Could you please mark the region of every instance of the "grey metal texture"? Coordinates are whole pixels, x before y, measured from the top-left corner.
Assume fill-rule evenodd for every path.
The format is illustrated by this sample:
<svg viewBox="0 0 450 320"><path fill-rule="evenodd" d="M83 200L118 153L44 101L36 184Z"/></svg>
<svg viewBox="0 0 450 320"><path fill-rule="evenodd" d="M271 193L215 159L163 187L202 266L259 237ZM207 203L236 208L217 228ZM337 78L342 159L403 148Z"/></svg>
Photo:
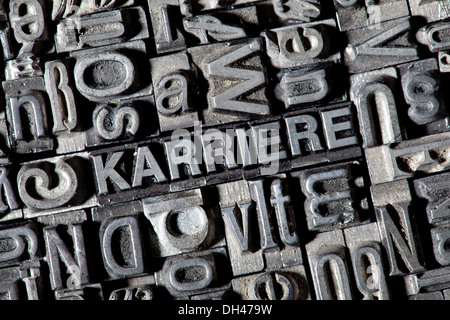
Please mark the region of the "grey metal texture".
<svg viewBox="0 0 450 320"><path fill-rule="evenodd" d="M450 300L450 98L447 87L450 82L450 1L440 0L78 0L0 0L0 65L2 69L0 101L0 300L181 300Z"/></svg>

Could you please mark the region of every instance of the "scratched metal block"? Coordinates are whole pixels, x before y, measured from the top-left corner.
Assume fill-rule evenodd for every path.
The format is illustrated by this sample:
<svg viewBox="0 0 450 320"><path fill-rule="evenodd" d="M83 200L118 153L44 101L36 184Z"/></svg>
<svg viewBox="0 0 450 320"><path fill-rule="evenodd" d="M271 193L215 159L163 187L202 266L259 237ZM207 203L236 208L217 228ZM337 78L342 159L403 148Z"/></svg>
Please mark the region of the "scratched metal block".
<svg viewBox="0 0 450 320"><path fill-rule="evenodd" d="M412 198L409 186L406 180L398 180L400 181L376 185L372 185L371 190L372 200L374 205L377 222L382 242L388 257L390 268L389 275L392 276L423 271L425 269L423 261L423 254L422 247L416 223L415 216L416 212L411 204Z"/></svg>
<svg viewBox="0 0 450 320"><path fill-rule="evenodd" d="M450 17L450 2L443 0L423 1L425 0L408 0L410 10L412 16L419 16L425 19L427 23L445 19L446 18Z"/></svg>
<svg viewBox="0 0 450 320"><path fill-rule="evenodd" d="M142 203L139 201L131 201L102 207L94 207L91 212L92 220L98 227L98 234L100 246L100 253L107 276L107 281L111 281L117 279L131 278L142 274L145 270L147 255L143 245L147 243L147 225L144 217ZM111 297L112 293L108 293L106 289L105 295ZM123 292L117 292L118 297L122 296Z"/></svg>
<svg viewBox="0 0 450 320"><path fill-rule="evenodd" d="M2 56L3 60L13 59L14 55L12 45L11 31L12 33L11 25L8 18L8 14L4 5L4 3L0 3L0 41L2 48Z"/></svg>
<svg viewBox="0 0 450 320"><path fill-rule="evenodd" d="M46 251L45 260L49 268L49 277L52 290L77 289L81 289L82 286L89 284L89 271L90 257L87 253L87 240L84 235L83 229L83 224L87 219L87 213L83 210L78 210L52 215L42 216L37 219L42 227Z"/></svg>
<svg viewBox="0 0 450 320"><path fill-rule="evenodd" d="M412 177L424 174L439 172L446 170L449 166L450 132L445 132L424 137L386 145L365 149L365 154L371 181L374 184L378 184Z"/></svg>
<svg viewBox="0 0 450 320"><path fill-rule="evenodd" d="M58 53L69 52L94 47L105 46L125 42L139 40L148 38L149 34L147 22L143 8L139 7L128 8L91 14L92 15L74 16L70 17L63 20L58 23L55 38L56 49Z"/></svg>
<svg viewBox="0 0 450 320"><path fill-rule="evenodd" d="M160 54L182 50L186 48L186 41L183 33L182 14L188 13L189 9L184 3L184 1L174 0L148 0L148 4L154 39L157 53Z"/></svg>
<svg viewBox="0 0 450 320"><path fill-rule="evenodd" d="M284 22L288 22L292 21L299 22L309 22L315 20L319 20L322 13L322 2L324 1L318 0L275 0L272 1L275 15Z"/></svg>
<svg viewBox="0 0 450 320"><path fill-rule="evenodd" d="M308 229L312 231L327 231L336 228L344 228L363 223L367 218L368 203L367 194L365 187L366 182L364 177L364 173L359 162L355 161L342 164L332 165L291 173L291 176L296 177L299 181L303 193L306 197L304 204L304 208Z"/></svg>
<svg viewBox="0 0 450 320"><path fill-rule="evenodd" d="M390 295L389 288L387 284L388 278L385 270L386 264L383 260L383 256L384 250L382 245L377 223L372 223L344 229L344 236L347 248L349 249L356 286L361 295L363 300L390 300Z"/></svg>
<svg viewBox="0 0 450 320"><path fill-rule="evenodd" d="M439 69L440 73L445 73L443 74L450 72L450 56L448 51L439 51L438 53L438 57Z"/></svg>
<svg viewBox="0 0 450 320"><path fill-rule="evenodd" d="M163 257L176 255L193 251L200 251L225 245L223 225L221 223L221 218L218 212L218 208L207 203L207 195L203 195L199 188L183 192L143 199L142 201L143 211L151 226L148 231L151 239L150 244L151 257Z"/></svg>
<svg viewBox="0 0 450 320"><path fill-rule="evenodd" d="M107 103L112 101L117 102L123 99L135 99L141 97L152 95L153 92L151 83L150 70L145 43L141 40L138 41L128 42L109 46L70 52L71 57L75 58L76 63L73 69L76 88L80 94L90 101Z"/></svg>
<svg viewBox="0 0 450 320"><path fill-rule="evenodd" d="M174 256L166 259L161 269L155 273L155 282L157 286L163 286L175 297L186 297L201 294L229 289L231 285L230 281L231 273L229 266L227 251L223 246L218 248L212 249Z"/></svg>
<svg viewBox="0 0 450 320"><path fill-rule="evenodd" d="M430 230L431 234L433 249L433 253L436 260L441 266L446 266L450 265L450 252L449 248L450 242L450 223L445 225L439 226L434 227Z"/></svg>
<svg viewBox="0 0 450 320"><path fill-rule="evenodd" d="M0 190L1 194L0 199L0 222L19 219L23 218L23 213L22 208L17 192L17 187L15 179L13 179L13 173L10 166L0 166Z"/></svg>
<svg viewBox="0 0 450 320"><path fill-rule="evenodd" d="M412 295L408 297L408 300L430 300L434 301L439 300L444 300L444 298L441 291L436 291L435 292L423 293L415 295Z"/></svg>
<svg viewBox="0 0 450 320"><path fill-rule="evenodd" d="M399 65L398 68L400 76L405 100L409 107L406 113L411 126L409 131L408 138L413 138L422 135L432 134L441 132L450 131L449 117L445 107L444 93L441 88L441 81L438 69L438 64L435 58ZM416 134L409 134L415 131L420 131ZM403 110L398 110L404 114Z"/></svg>
<svg viewBox="0 0 450 320"><path fill-rule="evenodd" d="M363 147L368 147L376 145L399 141L402 139L402 135L397 112L398 97L395 97L395 82L398 76L394 68L388 68L361 74L354 75L350 78L351 84L351 90L350 95L352 100L357 106L363 140ZM380 97L380 99L372 99L373 96ZM379 123L377 128L374 123Z"/></svg>
<svg viewBox="0 0 450 320"><path fill-rule="evenodd" d="M215 44L191 48L188 51L194 63L199 69L208 82L207 87L207 106L202 115L205 125L211 126L225 123L249 120L258 117L266 116L271 114L270 103L266 95L266 88L268 79L262 55L263 47L261 40L258 38Z"/></svg>
<svg viewBox="0 0 450 320"><path fill-rule="evenodd" d="M146 0L78 1L13 0L0 2L0 53L4 73L0 115L0 300L162 300L295 299L371 299L450 300L450 213L447 207L450 194L450 122L446 86L450 71L449 4L442 0L332 0Z"/></svg>
<svg viewBox="0 0 450 320"><path fill-rule="evenodd" d="M20 55L15 59L6 61L6 66L4 71L6 80L18 80L30 77L35 77L42 76L43 73L41 65L41 59L37 56L31 53L25 53Z"/></svg>
<svg viewBox="0 0 450 320"><path fill-rule="evenodd" d="M34 58L38 54L46 51L45 48L48 43L46 43L49 38L49 34L48 25L45 13L46 8L44 0L11 0L9 3L9 18L15 39L21 46L20 50L17 55L17 62L20 62L24 58ZM30 24L34 27L29 28Z"/></svg>
<svg viewBox="0 0 450 320"><path fill-rule="evenodd" d="M43 253L42 243L40 237L41 235L38 226L34 223L24 224L7 226L3 226L0 230L0 243L2 243L0 250L0 266L2 267L14 265L20 265L25 263L28 261L36 261L41 260Z"/></svg>
<svg viewBox="0 0 450 320"><path fill-rule="evenodd" d="M40 300L43 295L43 290L41 278L40 262L36 261L21 265L0 269L0 300Z"/></svg>
<svg viewBox="0 0 450 320"><path fill-rule="evenodd" d="M0 164L5 164L5 165L11 162L10 158L11 150L10 144L9 142L8 125L7 118L6 109L2 109L4 110L0 110Z"/></svg>
<svg viewBox="0 0 450 320"><path fill-rule="evenodd" d="M387 68L354 75L350 76L350 98L357 107L360 130L363 140L362 144L363 148L371 147L401 141L404 137L401 129L397 107L401 102L398 97L395 90L398 77L397 72L394 68ZM377 100L372 97L379 97Z"/></svg>
<svg viewBox="0 0 450 320"><path fill-rule="evenodd" d="M450 267L444 267L444 268L429 270L416 274L404 276L405 287L407 295L414 295L422 293L433 292L438 291L445 290L450 288Z"/></svg>
<svg viewBox="0 0 450 320"><path fill-rule="evenodd" d="M298 69L285 69L276 74L279 81L275 86L274 93L277 98L284 103L287 110L291 109L304 108L308 106L320 104L327 104L341 102L347 100L347 83L342 81L343 68L339 65L331 64L325 64L314 67L309 67Z"/></svg>
<svg viewBox="0 0 450 320"><path fill-rule="evenodd" d="M303 265L299 265L292 267L284 268L270 272L253 274L251 275L235 278L232 281L232 287L234 292L238 294L241 300L311 300L308 282L305 269Z"/></svg>
<svg viewBox="0 0 450 320"><path fill-rule="evenodd" d="M84 131L86 143L86 147L99 147L105 145L130 142L144 140L159 134L155 111L155 104L153 96L130 99L124 99L117 103L101 103L96 105L92 113L91 127Z"/></svg>
<svg viewBox="0 0 450 320"><path fill-rule="evenodd" d="M278 69L298 67L326 62L337 62L341 60L341 54L338 48L339 38L335 20L330 19L322 21L291 25L284 27L263 31L266 48L266 53L269 58L272 65Z"/></svg>
<svg viewBox="0 0 450 320"><path fill-rule="evenodd" d="M249 37L253 37L258 35L258 18L255 5L250 7L234 9L205 14L183 17L183 26L185 31L195 40L191 42L191 46L202 44L214 43Z"/></svg>
<svg viewBox="0 0 450 320"><path fill-rule="evenodd" d="M150 285L138 283L129 287L120 280L117 281L108 281L104 286L108 288L104 292L105 300L124 301L129 301L133 300L140 301L152 300L158 294L154 292L154 287ZM132 281L132 278L127 281ZM136 278L139 279L140 277Z"/></svg>
<svg viewBox="0 0 450 320"><path fill-rule="evenodd" d="M23 213L25 218L35 218L40 216L92 207L98 204L93 184L87 153L78 153L78 154L32 161L21 164L20 170L17 174L17 185L19 198L24 204Z"/></svg>
<svg viewBox="0 0 450 320"><path fill-rule="evenodd" d="M183 52L150 59L152 79L154 89L155 103L158 115L160 129L162 132L194 126L195 122L199 121L198 112L199 106L194 102L198 99L195 94L197 87L196 80L198 76L195 71L191 66L191 63L187 54Z"/></svg>
<svg viewBox="0 0 450 320"><path fill-rule="evenodd" d="M276 270L280 268L294 266L303 262L299 244L299 238L293 214L293 205L292 200L287 191L287 181L284 175L263 180L248 181L242 180L225 184L218 185L220 207L225 225L225 232L232 269L235 276L255 272ZM278 227L278 235L274 230Z"/></svg>
<svg viewBox="0 0 450 320"><path fill-rule="evenodd" d="M259 176L272 176L285 170L290 167L290 161L284 162L287 158L287 147L282 141L284 137L281 131L282 129L280 121L273 121L271 122L256 124L252 124L250 129L252 134L252 137L256 147L257 155L257 163L262 166L259 169Z"/></svg>
<svg viewBox="0 0 450 320"><path fill-rule="evenodd" d="M416 36L417 41L421 44L428 47L429 51L433 53L450 49L450 39L448 34L450 27L449 21L441 21L429 24L428 24L417 31Z"/></svg>
<svg viewBox="0 0 450 320"><path fill-rule="evenodd" d="M48 105L46 101L46 94L44 81L43 77L30 77L25 79L7 80L2 83L7 103L6 111L9 135L9 142L13 150L18 153L31 153L49 151L54 149L54 142L49 131Z"/></svg>
<svg viewBox="0 0 450 320"><path fill-rule="evenodd" d="M102 288L100 284L91 284L80 287L79 289L67 289L55 290L55 299L65 301L75 301L84 300L89 301L104 300Z"/></svg>
<svg viewBox="0 0 450 320"><path fill-rule="evenodd" d="M450 173L447 172L426 177L414 180L414 186L416 194L427 201L426 212L429 223L435 225L442 223L447 223L450 219L450 209L449 205L450 199Z"/></svg>
<svg viewBox="0 0 450 320"><path fill-rule="evenodd" d="M144 248L144 238L140 216L134 212L140 204L129 203L120 205L110 211L107 209L103 213L101 209L99 215L110 214L110 216L101 221L99 229L100 250L103 263L103 267L107 274L107 279L122 279L132 277L143 274L146 270L146 258Z"/></svg>
<svg viewBox="0 0 450 320"><path fill-rule="evenodd" d="M291 71L292 70L285 71L279 74L280 82L276 88L275 94L277 95L278 99L283 101L287 109L296 106L311 103L318 102L324 99L329 93L329 85L326 76L326 69L313 70L309 72L309 70L300 69Z"/></svg>
<svg viewBox="0 0 450 320"><path fill-rule="evenodd" d="M49 61L45 63L45 67L44 78L46 91L49 98L53 123L52 131L53 135L56 139L56 153L61 154L83 151L86 145L86 134L82 130L84 121L80 116L82 111L76 106L81 104L79 97L75 94L75 90L73 74L73 61L69 59Z"/></svg>
<svg viewBox="0 0 450 320"><path fill-rule="evenodd" d="M409 17L406 17L380 23L376 28L364 28L347 31L348 44L344 51L344 60L350 73L357 73L364 72L411 61L419 59L415 42L411 41L411 23Z"/></svg>
<svg viewBox="0 0 450 320"><path fill-rule="evenodd" d="M353 296L353 285L349 273L349 267L346 256L347 256L344 236L341 230L337 230L328 232L316 234L314 238L305 245L317 300L351 300Z"/></svg>
<svg viewBox="0 0 450 320"><path fill-rule="evenodd" d="M374 29L378 28L380 23L402 17L409 16L408 2L401 0L382 0L377 2L361 0L333 0L336 11L340 30L345 31L364 27L368 27L370 29Z"/></svg>
<svg viewBox="0 0 450 320"><path fill-rule="evenodd" d="M56 21L70 17L85 15L93 13L98 12L114 9L131 6L135 4L135 0L113 1L106 1L94 2L90 0L71 1L61 0L52 1L53 6L52 7L51 16L51 20Z"/></svg>

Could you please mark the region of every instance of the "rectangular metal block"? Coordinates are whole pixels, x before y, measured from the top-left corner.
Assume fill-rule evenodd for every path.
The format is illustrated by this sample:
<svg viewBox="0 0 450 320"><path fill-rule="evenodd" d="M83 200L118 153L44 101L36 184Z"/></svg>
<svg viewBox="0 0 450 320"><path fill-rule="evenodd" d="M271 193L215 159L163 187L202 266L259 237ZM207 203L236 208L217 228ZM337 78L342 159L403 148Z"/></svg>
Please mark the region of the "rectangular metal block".
<svg viewBox="0 0 450 320"><path fill-rule="evenodd" d="M0 266L10 266L25 265L29 262L33 261L37 261L41 259L43 254L42 241L40 238L41 234L40 230L38 230L38 225L34 223L20 223L22 224L7 225L3 225L0 231L0 242L3 244L0 249Z"/></svg>
<svg viewBox="0 0 450 320"><path fill-rule="evenodd" d="M53 6L51 13L51 17L53 21L57 21L69 17L75 17L81 15L86 15L98 12L106 11L112 8L117 9L131 6L135 5L135 0L126 0L118 2L112 3L95 3L91 1L82 0L78 4L70 3L62 3L61 6Z"/></svg>
<svg viewBox="0 0 450 320"><path fill-rule="evenodd" d="M306 244L306 251L313 280L314 287L316 295L316 299L321 300L351 300L353 296L352 291L352 285L349 274L349 268L346 261L346 251L344 235L342 229L316 234L313 240ZM333 284L327 279L332 279Z"/></svg>
<svg viewBox="0 0 450 320"><path fill-rule="evenodd" d="M434 257L438 263L442 266L450 265L450 253L448 249L448 246L450 242L450 224L445 224L447 225L442 225L434 227L430 230L431 232L431 237Z"/></svg>
<svg viewBox="0 0 450 320"><path fill-rule="evenodd" d="M14 80L6 80L2 84L6 100L6 120L7 118L9 144L16 153L23 154L50 151L54 149L54 142L50 132L48 115L49 115L46 90L44 80L42 76L37 76Z"/></svg>
<svg viewBox="0 0 450 320"><path fill-rule="evenodd" d="M96 301L100 300L104 300L103 292L101 284L91 284L78 289L71 289L55 290L55 299L59 301L60 300L64 301L65 300L69 301L76 300L84 300L89 301L93 300Z"/></svg>
<svg viewBox="0 0 450 320"><path fill-rule="evenodd" d="M311 296L305 269L303 265L299 265L294 267L284 268L270 272L253 274L251 275L235 278L232 281L232 287L234 292L239 295L240 300L264 300L268 299L295 300L311 300ZM275 285L281 287L281 290L274 290Z"/></svg>
<svg viewBox="0 0 450 320"><path fill-rule="evenodd" d="M277 268L293 266L303 263L293 212L292 200L287 191L287 182L285 174L260 180L248 181L242 180L218 185L219 201L225 226L225 232L232 269L234 275L241 275L264 270L277 270ZM269 190L271 195L270 202L268 198ZM272 230L278 228L278 234Z"/></svg>
<svg viewBox="0 0 450 320"><path fill-rule="evenodd" d="M148 0L148 5L152 26L154 41L157 53L160 54L181 50L186 48L185 37L183 34L182 18L182 14L188 13L186 10L190 11L189 6L177 0Z"/></svg>
<svg viewBox="0 0 450 320"><path fill-rule="evenodd" d="M383 263L383 249L377 223L371 223L354 227L343 229L344 235L347 248L349 249L352 263L352 267L357 288L364 300L390 300L390 295L387 283L387 275L385 271L385 263Z"/></svg>
<svg viewBox="0 0 450 320"><path fill-rule="evenodd" d="M208 81L207 88L207 108L201 113L205 125L211 126L240 121L262 118L271 114L270 103L266 94L268 78L263 58L263 45L260 38L250 38L244 40L213 44L190 48L188 51L194 63L200 70L204 78Z"/></svg>
<svg viewBox="0 0 450 320"><path fill-rule="evenodd" d="M435 301L440 300L444 300L444 298L441 291L435 291L435 292L423 293L409 296L408 299L409 300L430 300Z"/></svg>
<svg viewBox="0 0 450 320"><path fill-rule="evenodd" d="M429 1L417 0L408 0L410 10L412 16L419 16L425 19L427 23L433 22L435 21L442 20L450 16L450 3L444 0Z"/></svg>
<svg viewBox="0 0 450 320"><path fill-rule="evenodd" d="M427 174L444 171L448 168L450 164L448 160L448 151L450 148L450 133L446 132L427 136L415 139L365 149L365 155L370 176L371 182L377 184L413 177L419 174Z"/></svg>
<svg viewBox="0 0 450 320"><path fill-rule="evenodd" d="M146 96L130 99L124 99L117 103L102 103L96 104L92 114L92 119L89 124L89 127L84 131L86 147L91 148L93 147L98 148L114 144L146 140L159 134L159 128L156 117L154 96Z"/></svg>
<svg viewBox="0 0 450 320"><path fill-rule="evenodd" d="M321 21L290 25L283 27L264 31L262 34L264 38L266 47L266 53L272 65L278 69L299 67L327 62L339 62L341 59L341 54L338 48L339 36L337 29L335 19L329 19ZM299 49L294 50L290 47L295 47Z"/></svg>
<svg viewBox="0 0 450 320"><path fill-rule="evenodd" d="M149 38L149 32L145 13L142 7L133 7L116 10L100 12L85 16L74 16L63 19L56 25L56 32L54 36L56 48L58 53L75 51L92 47L98 47L130 41L134 41Z"/></svg>
<svg viewBox="0 0 450 320"><path fill-rule="evenodd" d="M408 275L403 278L405 283L406 292L409 296L428 292L439 291L447 289L450 287L450 267L440 268L441 269L428 270L421 273Z"/></svg>
<svg viewBox="0 0 450 320"><path fill-rule="evenodd" d="M119 102L124 99L134 99L154 94L151 82L150 69L146 44L141 40L128 42L108 46L70 52L70 56L74 58L76 62L74 68L75 87L82 96L91 101L101 103ZM101 65L101 68L93 68L97 65ZM139 65L135 64L139 60Z"/></svg>
<svg viewBox="0 0 450 320"><path fill-rule="evenodd" d="M87 220L87 214L85 210L76 210L72 211L50 215L39 216L36 220L41 224L46 226L50 226L55 227L60 224L65 225L80 224Z"/></svg>
<svg viewBox="0 0 450 320"><path fill-rule="evenodd" d="M293 22L298 23L305 22L309 22L322 19L321 18L324 12L326 16L327 5L323 6L323 1L317 0L277 0L272 3L274 14L268 14L269 16L276 15L282 23L286 23ZM270 5L270 3L265 2L261 2L256 5L259 6Z"/></svg>
<svg viewBox="0 0 450 320"><path fill-rule="evenodd" d="M0 268L0 300L40 300L42 297L42 285L40 271L40 262L29 262L22 265L4 268Z"/></svg>
<svg viewBox="0 0 450 320"><path fill-rule="evenodd" d="M392 67L353 75L350 78L350 97L357 109L360 130L363 140L362 147L365 148L401 141L403 136L400 124L397 105L400 105L401 101L394 89L396 85L398 77L396 69ZM383 97L379 99L372 99L373 94Z"/></svg>
<svg viewBox="0 0 450 320"><path fill-rule="evenodd" d="M154 58L150 60L152 80L154 88L155 99L155 103L158 115L160 128L162 132L184 128L193 127L196 121L199 121L195 96L196 86L196 73L191 67L188 55L184 52L174 54Z"/></svg>
<svg viewBox="0 0 450 320"><path fill-rule="evenodd" d="M425 269L423 259L422 247L416 224L415 213L413 209L411 193L406 179L378 185L372 185L371 189L372 199L375 208L375 212L382 243L386 251L389 260L390 270L389 275L392 276L422 271Z"/></svg>
<svg viewBox="0 0 450 320"><path fill-rule="evenodd" d="M20 164L21 168L17 175L19 197L25 205L23 209L24 217L28 219L48 215L93 207L98 204L93 184L89 162L89 155L85 152L64 156L33 161ZM52 175L56 175L59 179L57 186L52 188L47 184L38 184L35 179L44 179L48 181Z"/></svg>
<svg viewBox="0 0 450 320"><path fill-rule="evenodd" d="M343 163L344 164L329 165L312 169L308 169L301 171L291 172L290 176L295 177L300 185L302 191L306 198L304 202L304 209L306 216L308 230L313 231L327 231L338 228L345 228L366 222L368 219L368 192L364 186L365 185L363 172L360 163L355 161Z"/></svg>
<svg viewBox="0 0 450 320"><path fill-rule="evenodd" d="M438 54L439 71L442 73L446 73L450 72L450 56L448 51L439 51Z"/></svg>
<svg viewBox="0 0 450 320"><path fill-rule="evenodd" d="M283 69L276 75L279 80L275 87L274 93L278 100L282 101L288 110L293 110L321 104L328 104L342 102L347 100L347 86L342 80L342 75L345 71L341 64L325 63L312 67L290 69Z"/></svg>
<svg viewBox="0 0 450 320"><path fill-rule="evenodd" d="M437 59L431 57L430 59L422 60L397 66L400 75L404 98L409 107L406 111L399 110L399 116L409 120L404 127L406 129L409 139L442 132L450 131L449 117L445 107L445 94L441 87L441 78L439 72ZM423 101L427 101L427 106L426 110L423 109ZM420 88L426 88L428 89L420 92Z"/></svg>
<svg viewBox="0 0 450 320"><path fill-rule="evenodd" d="M230 289L231 285L230 281L231 273L227 262L228 258L227 250L223 247L217 248L169 257L165 260L161 270L155 273L155 281L158 286L164 286L170 293L173 297L180 298L221 291ZM195 272L200 272L204 274L204 278L195 277L191 277L191 275L187 270ZM179 277L174 277L176 273Z"/></svg>
<svg viewBox="0 0 450 320"><path fill-rule="evenodd" d="M414 184L415 192L419 197L424 199L428 202L426 207L426 211L429 223L435 225L448 222L450 219L450 209L449 205L450 199L450 173L446 172L443 173L417 179L414 180Z"/></svg>
<svg viewBox="0 0 450 320"><path fill-rule="evenodd" d="M99 223L109 218L117 217L121 217L131 215L137 215L143 212L142 201L129 201L131 202L126 202L118 204L102 207L98 207L92 208L91 213L93 223L94 221Z"/></svg>
<svg viewBox="0 0 450 320"><path fill-rule="evenodd" d="M376 2L371 2L360 0L348 2L344 0L333 0L337 15L340 30L345 31L364 27L368 27L370 29L375 29L381 27L378 25L382 22L391 20L402 17L409 16L408 2L401 0L383 0Z"/></svg>
<svg viewBox="0 0 450 320"><path fill-rule="evenodd" d="M148 198L141 200L144 214L150 223L148 232L150 237L150 251L152 257L164 257L213 248L225 246L224 231L217 205L208 204L204 199L208 195L203 195L200 189L192 190Z"/></svg>
<svg viewBox="0 0 450 320"><path fill-rule="evenodd" d="M236 8L230 8L230 10L222 11L210 12L202 14L183 17L183 25L184 29L191 37L190 46L196 46L201 44L205 44L219 42L228 41L242 38L259 36L258 31L259 31L257 11L255 6L248 6L250 7Z"/></svg>
<svg viewBox="0 0 450 320"><path fill-rule="evenodd" d="M410 18L406 17L379 23L374 29L368 27L347 31L348 44L344 51L344 60L350 73L359 73L386 67L419 59L416 44L409 40L412 39ZM383 46L387 41L390 46Z"/></svg>

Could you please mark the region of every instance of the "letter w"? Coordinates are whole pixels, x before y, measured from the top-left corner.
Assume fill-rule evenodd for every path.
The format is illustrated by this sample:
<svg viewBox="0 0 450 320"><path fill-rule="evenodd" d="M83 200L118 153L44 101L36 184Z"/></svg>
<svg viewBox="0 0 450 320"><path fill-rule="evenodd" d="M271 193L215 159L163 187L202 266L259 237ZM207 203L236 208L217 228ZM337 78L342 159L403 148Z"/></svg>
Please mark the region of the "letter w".
<svg viewBox="0 0 450 320"><path fill-rule="evenodd" d="M254 114L265 115L270 113L269 106L263 103L244 101L238 98L247 93L257 89L265 83L265 76L263 71L253 70L249 68L238 68L230 65L235 64L250 55L260 50L261 45L257 40L250 43L224 55L218 59L207 64L207 73L211 76L216 76L229 79L242 80L235 85L218 94L214 95L211 99L213 109L217 109Z"/></svg>

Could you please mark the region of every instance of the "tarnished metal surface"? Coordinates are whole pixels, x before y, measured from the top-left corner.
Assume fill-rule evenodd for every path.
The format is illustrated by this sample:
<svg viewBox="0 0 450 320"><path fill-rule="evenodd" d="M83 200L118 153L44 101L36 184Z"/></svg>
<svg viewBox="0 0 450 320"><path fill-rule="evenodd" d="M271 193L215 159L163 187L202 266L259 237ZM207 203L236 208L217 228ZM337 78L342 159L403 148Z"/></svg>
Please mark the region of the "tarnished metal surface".
<svg viewBox="0 0 450 320"><path fill-rule="evenodd" d="M0 300L450 300L450 98L446 89L450 79L450 7L449 1L399 0L133 0L115 1L0 0L0 63L3 70L0 105Z"/></svg>

